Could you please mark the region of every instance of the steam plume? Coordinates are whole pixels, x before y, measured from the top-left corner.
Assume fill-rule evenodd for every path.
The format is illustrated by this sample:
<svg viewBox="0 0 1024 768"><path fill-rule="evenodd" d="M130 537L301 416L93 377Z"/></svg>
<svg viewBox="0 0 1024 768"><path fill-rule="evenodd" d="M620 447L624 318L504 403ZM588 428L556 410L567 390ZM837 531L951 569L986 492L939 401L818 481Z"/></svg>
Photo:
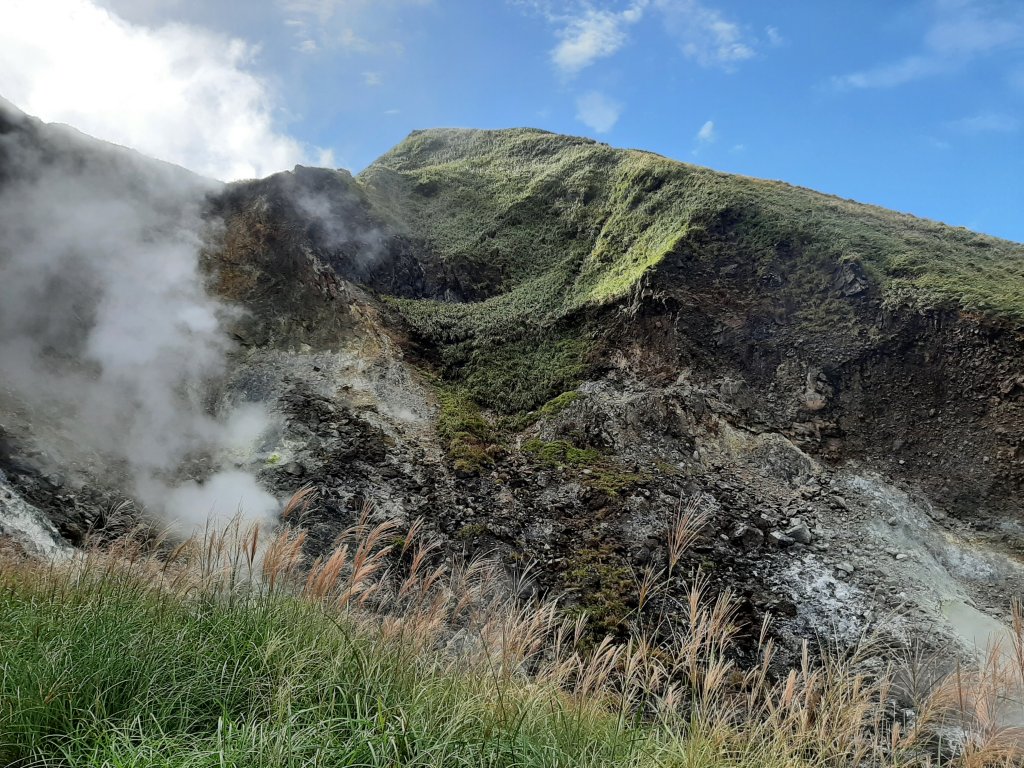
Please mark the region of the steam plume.
<svg viewBox="0 0 1024 768"><path fill-rule="evenodd" d="M231 470L204 483L175 487L174 476L186 457L213 453L238 438L231 433L239 423L252 433L253 416L231 420L209 416L203 400L210 381L223 372L228 343L220 325L230 310L205 292L198 264L203 225L201 203L215 184L177 168L87 138L57 126L44 126L6 109L0 104L0 385L32 413L34 431L46 452L65 465L74 461L124 472L126 486L149 507L185 527L203 520L209 512L233 513L240 503L246 514L260 518L274 512L278 503L247 474Z"/></svg>

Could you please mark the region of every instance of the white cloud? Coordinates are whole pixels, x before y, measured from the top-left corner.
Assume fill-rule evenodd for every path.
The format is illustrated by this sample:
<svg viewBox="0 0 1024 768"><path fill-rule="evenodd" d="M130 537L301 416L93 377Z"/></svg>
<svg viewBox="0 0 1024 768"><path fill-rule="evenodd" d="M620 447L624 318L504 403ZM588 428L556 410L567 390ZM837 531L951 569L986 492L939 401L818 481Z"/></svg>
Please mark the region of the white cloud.
<svg viewBox="0 0 1024 768"><path fill-rule="evenodd" d="M1017 132L1021 126L1020 120L1014 116L1002 113L988 112L950 122L949 127L953 130L961 133L972 134L997 133L1007 134Z"/></svg>
<svg viewBox="0 0 1024 768"><path fill-rule="evenodd" d="M676 38L685 56L692 59L702 66L731 69L737 64L755 56L754 43L737 23L729 20L718 10L706 6L695 0L656 0L656 5L663 13L667 31Z"/></svg>
<svg viewBox="0 0 1024 768"><path fill-rule="evenodd" d="M777 27L768 25L765 29L765 34L770 45L775 46L779 46L785 44L785 39L781 34Z"/></svg>
<svg viewBox="0 0 1024 768"><path fill-rule="evenodd" d="M950 16L937 20L926 33L925 42L928 48L938 54L958 56L982 54L998 49L1018 41L1024 36L1024 20L1018 12L1015 16L998 16L996 8L988 9L979 3L967 3Z"/></svg>
<svg viewBox="0 0 1024 768"><path fill-rule="evenodd" d="M364 84L369 87L377 87L383 84L383 79L381 73L373 71L366 71L362 73Z"/></svg>
<svg viewBox="0 0 1024 768"><path fill-rule="evenodd" d="M97 0L97 4L110 10L122 18L134 21L149 22L162 18L166 18L168 14L180 11L183 4L182 0Z"/></svg>
<svg viewBox="0 0 1024 768"><path fill-rule="evenodd" d="M755 42L738 23L729 20L717 9L706 6L698 0L633 0L621 10L623 2L613 3L607 0L510 0L513 4L533 10L558 28L559 43L552 52L553 61L562 73L572 76L601 59L612 56L628 42L628 29L656 11L666 32L677 41L684 55L703 66L731 69L738 63L755 56ZM773 45L782 41L774 27L769 27L766 33Z"/></svg>
<svg viewBox="0 0 1024 768"><path fill-rule="evenodd" d="M878 88L891 88L948 70L951 66L942 60L924 56L912 56L900 61L870 69L851 73L833 78L833 84L840 89L851 88L859 89Z"/></svg>
<svg viewBox="0 0 1024 768"><path fill-rule="evenodd" d="M696 135L696 139L700 142L706 144L713 143L716 138L715 123L711 120L707 120L702 126Z"/></svg>
<svg viewBox="0 0 1024 768"><path fill-rule="evenodd" d="M48 121L66 122L87 133L224 180L260 176L314 159L319 152L282 133L275 124L276 100L266 82L251 70L257 49L241 40L226 38L203 29L181 25L168 25L153 29L133 25L87 0L4 0L4 22L0 29L0 93L29 113Z"/></svg>
<svg viewBox="0 0 1024 768"><path fill-rule="evenodd" d="M378 51L378 46L369 40L361 36L352 27L345 27L337 37L343 47L351 51L361 53L374 53Z"/></svg>
<svg viewBox="0 0 1024 768"><path fill-rule="evenodd" d="M565 26L560 33L561 40L552 53L553 62L566 74L573 75L602 58L610 56L620 49L627 40L625 28L639 21L647 5L647 0L638 0L625 11L615 12L587 7L583 9L580 15L564 19Z"/></svg>
<svg viewBox="0 0 1024 768"><path fill-rule="evenodd" d="M598 91L591 91L579 97L576 102L577 110L576 116L579 120L597 133L605 133L611 130L617 122L622 112L622 105Z"/></svg>
<svg viewBox="0 0 1024 768"><path fill-rule="evenodd" d="M837 88L891 88L921 79L954 71L963 67L973 60L1024 43L1024 6L999 2L995 0L932 0L927 26L923 32L921 52L898 61L831 78Z"/></svg>

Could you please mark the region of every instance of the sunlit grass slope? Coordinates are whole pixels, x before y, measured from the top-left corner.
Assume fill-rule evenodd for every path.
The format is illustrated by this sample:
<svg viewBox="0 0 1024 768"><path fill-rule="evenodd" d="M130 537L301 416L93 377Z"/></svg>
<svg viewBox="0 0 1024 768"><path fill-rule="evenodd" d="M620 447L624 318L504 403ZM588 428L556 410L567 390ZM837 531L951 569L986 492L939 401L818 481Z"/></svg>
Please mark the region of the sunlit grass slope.
<svg viewBox="0 0 1024 768"><path fill-rule="evenodd" d="M834 299L822 296L822 279L846 263L856 264L875 281L884 299L892 305L959 308L1024 321L1024 246L780 183L724 174L639 151L615 149L592 141L526 129L500 131L436 130L416 132L361 173L360 180L375 205L408 233L426 240L459 277L465 303L405 300L398 303L414 330L443 348L448 369L458 371L477 398L507 410L530 409L562 390L586 367L593 340L602 331L586 322L598 310L626 297L644 281L658 285L659 267L671 265L672 281L685 281L687 271L730 262L763 279L781 275L784 302L797 308ZM511 369L527 362L537 381L521 381Z"/></svg>

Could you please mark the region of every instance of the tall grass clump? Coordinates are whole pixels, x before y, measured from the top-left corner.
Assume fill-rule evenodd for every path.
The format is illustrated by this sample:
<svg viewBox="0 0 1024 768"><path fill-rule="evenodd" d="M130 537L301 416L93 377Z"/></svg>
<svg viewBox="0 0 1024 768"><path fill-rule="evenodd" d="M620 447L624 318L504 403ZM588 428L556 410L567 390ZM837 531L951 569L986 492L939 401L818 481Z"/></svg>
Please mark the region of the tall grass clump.
<svg viewBox="0 0 1024 768"><path fill-rule="evenodd" d="M520 597L530 591L493 561L448 559L417 522L406 528L375 519L369 509L323 556L310 558L301 519L309 495L298 495L278 531L232 523L175 545L136 532L57 565L7 554L0 568L0 766L731 766L920 765L944 756L966 766L1009 764L1020 757L1018 736L1005 716L1008 694L1024 684L1024 634L1017 610L1017 646L981 671L950 673L923 694L912 719L893 716L891 676L863 674L857 654L805 654L797 668L780 672L766 628L762 628L759 663L746 670L735 666L736 604L729 594L714 594L699 573L681 588L680 561L705 519L695 504L681 511L668 532L669 560L638 577L639 607L624 642L588 640L584 617L565 615L554 601ZM934 737L953 733L954 748L935 749Z"/></svg>

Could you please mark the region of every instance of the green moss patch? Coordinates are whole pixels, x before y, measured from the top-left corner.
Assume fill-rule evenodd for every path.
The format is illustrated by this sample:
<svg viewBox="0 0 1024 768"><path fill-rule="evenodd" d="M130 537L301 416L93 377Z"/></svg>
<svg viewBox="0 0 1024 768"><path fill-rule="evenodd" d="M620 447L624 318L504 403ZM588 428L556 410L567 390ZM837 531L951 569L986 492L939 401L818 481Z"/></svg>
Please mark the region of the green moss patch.
<svg viewBox="0 0 1024 768"><path fill-rule="evenodd" d="M601 456L596 450L578 448L569 441L561 440L546 442L536 438L532 438L524 443L523 450L535 456L542 461L553 466L589 466L595 464Z"/></svg>
<svg viewBox="0 0 1024 768"><path fill-rule="evenodd" d="M628 620L635 602L636 584L632 572L622 557L616 554L607 542L599 542L584 545L574 549L562 577L563 586L576 597L578 609L586 613L588 617L590 630L595 637L621 634L628 625Z"/></svg>
<svg viewBox="0 0 1024 768"><path fill-rule="evenodd" d="M538 409L517 416L505 418L503 425L513 431L519 432L543 418L557 416L583 396L577 391L567 391L557 396L548 401Z"/></svg>
<svg viewBox="0 0 1024 768"><path fill-rule="evenodd" d="M441 388L439 394L441 407L438 423L438 434L445 442L446 449L457 473L472 475L494 466L496 457L500 455L501 450L496 441L494 429L483 415L479 407L463 389Z"/></svg>
<svg viewBox="0 0 1024 768"><path fill-rule="evenodd" d="M566 440L544 441L538 438L531 438L523 443L523 451L550 466L567 468L586 469L581 475L581 482L611 497L617 496L643 481L644 477L638 474L623 471L611 460L594 449L581 448Z"/></svg>

